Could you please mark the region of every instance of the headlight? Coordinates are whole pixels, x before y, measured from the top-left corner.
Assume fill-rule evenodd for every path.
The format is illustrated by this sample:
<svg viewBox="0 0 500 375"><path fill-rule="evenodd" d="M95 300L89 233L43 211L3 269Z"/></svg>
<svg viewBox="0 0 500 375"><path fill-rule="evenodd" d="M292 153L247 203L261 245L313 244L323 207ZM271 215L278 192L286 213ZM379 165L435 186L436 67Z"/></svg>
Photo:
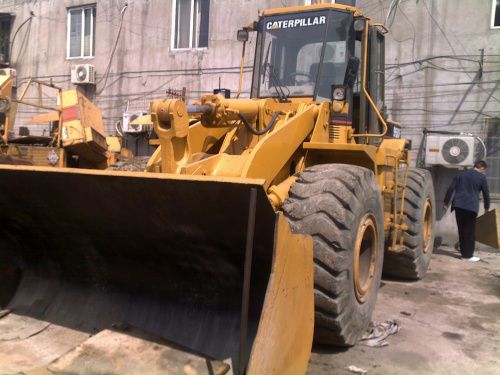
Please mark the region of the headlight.
<svg viewBox="0 0 500 375"><path fill-rule="evenodd" d="M335 100L340 101L345 99L345 88L343 87L338 87L333 89L333 100Z"/></svg>

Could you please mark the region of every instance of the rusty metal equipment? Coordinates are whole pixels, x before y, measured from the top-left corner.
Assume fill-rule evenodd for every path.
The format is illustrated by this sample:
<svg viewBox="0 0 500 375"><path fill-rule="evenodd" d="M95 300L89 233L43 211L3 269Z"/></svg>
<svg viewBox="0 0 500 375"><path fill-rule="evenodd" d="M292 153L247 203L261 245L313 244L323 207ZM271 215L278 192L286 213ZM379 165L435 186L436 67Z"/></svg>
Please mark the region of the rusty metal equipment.
<svg viewBox="0 0 500 375"><path fill-rule="evenodd" d="M410 143L387 130L400 126L386 118L384 102L384 26L368 20L357 8L335 4L265 10L256 22L238 32L238 40L247 41L249 32L257 32L251 99L206 95L193 105L176 98L151 102L151 119L160 144L142 172L55 169L27 166L0 166L0 189L15 194L0 194L0 273L4 282L0 288L0 305L8 311L10 330L17 333L15 321L31 319L52 325L37 335L37 343L51 349L51 356L34 356L30 340L0 343L0 366L28 372L28 367L70 373L128 373L123 364L131 362L129 356L100 350L117 341L124 350L137 344L136 338L150 337L149 341L172 344L175 359L179 350L207 361L230 361L233 372L241 374L305 374L313 341L338 345L355 345L371 319L382 272L415 280L425 276L433 249L434 192L428 171L409 168ZM153 358L140 370L146 374L166 369ZM51 342L59 331L58 339L60 351ZM17 352L17 358L6 358L8 350Z"/></svg>
<svg viewBox="0 0 500 375"><path fill-rule="evenodd" d="M104 126L100 110L78 90L70 90L64 91L50 83L30 79L18 98L13 98L12 91L13 78L6 75L0 75L0 99L2 111L2 148L3 160L9 158L20 164L29 163L33 165L57 167L76 167L104 169L116 161L114 156L122 150L116 150L116 140L104 136ZM23 105L53 111L35 116L32 120L32 124L46 123L52 126L48 135L40 136L25 135L14 138L8 136L13 127L18 105ZM47 105L42 101L43 87L56 91L57 105ZM25 100L26 95L33 86L38 94L37 100Z"/></svg>

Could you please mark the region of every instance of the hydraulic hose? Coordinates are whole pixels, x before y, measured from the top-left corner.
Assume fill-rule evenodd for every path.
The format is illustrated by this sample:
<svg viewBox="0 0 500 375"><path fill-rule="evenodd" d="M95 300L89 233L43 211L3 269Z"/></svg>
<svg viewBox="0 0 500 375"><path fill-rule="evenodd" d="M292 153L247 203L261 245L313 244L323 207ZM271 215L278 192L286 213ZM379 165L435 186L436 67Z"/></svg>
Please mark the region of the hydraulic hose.
<svg viewBox="0 0 500 375"><path fill-rule="evenodd" d="M275 125L277 121L279 115L283 114L283 112L279 111L274 113L270 122L264 129L259 131L253 128L248 122L244 116L240 113L237 114L245 126L249 131L255 135L261 135L265 134L271 130Z"/></svg>

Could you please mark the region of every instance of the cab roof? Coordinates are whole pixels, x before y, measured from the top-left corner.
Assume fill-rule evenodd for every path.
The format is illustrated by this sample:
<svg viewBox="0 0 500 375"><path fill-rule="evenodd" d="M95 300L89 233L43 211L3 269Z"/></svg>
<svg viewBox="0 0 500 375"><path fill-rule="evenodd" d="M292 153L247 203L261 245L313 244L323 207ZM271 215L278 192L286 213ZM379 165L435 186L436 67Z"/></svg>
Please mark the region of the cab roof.
<svg viewBox="0 0 500 375"><path fill-rule="evenodd" d="M308 6L297 6L278 8L273 9L265 10L261 13L261 16L265 16L282 14L293 13L298 13L302 11L320 10L327 9L334 9L351 12L356 17L362 16L361 12L358 8L350 6L339 4L324 3L322 4L316 4Z"/></svg>

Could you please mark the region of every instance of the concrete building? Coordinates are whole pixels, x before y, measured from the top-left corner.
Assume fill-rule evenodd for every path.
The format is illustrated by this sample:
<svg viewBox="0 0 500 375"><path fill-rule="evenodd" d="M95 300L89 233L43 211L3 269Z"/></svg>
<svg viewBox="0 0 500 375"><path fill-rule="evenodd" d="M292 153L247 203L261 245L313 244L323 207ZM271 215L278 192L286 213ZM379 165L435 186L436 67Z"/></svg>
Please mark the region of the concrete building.
<svg viewBox="0 0 500 375"><path fill-rule="evenodd" d="M386 23L390 30L386 40L386 101L389 115L402 123L404 127L403 135L412 139L415 162L421 142L423 130L461 132L470 133L483 139L487 147L489 168L488 177L491 191L496 198L500 197L500 0L458 1L431 0L415 1L390 1L378 2L361 0L358 5L373 19ZM446 188L457 170L440 167L433 167L439 208Z"/></svg>
<svg viewBox="0 0 500 375"><path fill-rule="evenodd" d="M386 23L390 30L386 40L386 100L389 116L401 122L404 127L403 135L413 141L414 162L421 165L425 152L420 149L424 130L470 133L483 139L487 147L488 177L491 192L497 206L500 198L500 0L458 1L431 0L411 1L387 1L379 2L362 0L357 3L371 19ZM458 169L435 166L430 169L433 174L437 201L438 232L444 235L455 232L454 215L442 211L443 199L447 188Z"/></svg>
<svg viewBox="0 0 500 375"><path fill-rule="evenodd" d="M64 89L71 87L71 67L78 64L92 64L96 73L96 84L81 88L102 109L107 133L113 133L126 112L148 111L150 99L165 97L165 91L186 88L188 102L221 86L236 93L242 45L236 39L236 30L255 20L261 9L320 2L316 0L18 0L1 0L0 5L0 58L17 72L17 85L20 89L30 77L50 81ZM423 129L465 132L486 138L490 165L489 176L493 194L500 196L500 0L382 0L376 1L358 0L357 5L368 17L387 24L391 30L386 37L386 105L389 116L404 125L403 135L412 139L414 154L418 154ZM243 96L249 96L255 39L250 39L244 61L245 73ZM435 175L446 179L436 181L440 198L450 178L457 170L440 169ZM17 126L30 121L34 109L21 108L17 120ZM34 133L44 129L32 127Z"/></svg>
<svg viewBox="0 0 500 375"><path fill-rule="evenodd" d="M195 99L221 85L234 91L237 87L242 43L236 42L236 31L256 19L259 9L282 6L282 1L224 0L154 0L137 1L113 0L5 0L0 2L0 11L5 17L12 16L9 59L10 67L17 70L17 84L19 88L31 77L52 81L63 88L71 87L71 66L78 64L93 64L96 72L96 86L83 87L87 94L103 110L107 131L112 132L126 110L147 110L151 99L164 97L166 89L187 89L188 100ZM250 41L245 63L247 73L251 68L254 43ZM245 84L245 91L248 96L249 85ZM18 124L23 122L22 115L18 120ZM248 73L246 83L250 77Z"/></svg>

